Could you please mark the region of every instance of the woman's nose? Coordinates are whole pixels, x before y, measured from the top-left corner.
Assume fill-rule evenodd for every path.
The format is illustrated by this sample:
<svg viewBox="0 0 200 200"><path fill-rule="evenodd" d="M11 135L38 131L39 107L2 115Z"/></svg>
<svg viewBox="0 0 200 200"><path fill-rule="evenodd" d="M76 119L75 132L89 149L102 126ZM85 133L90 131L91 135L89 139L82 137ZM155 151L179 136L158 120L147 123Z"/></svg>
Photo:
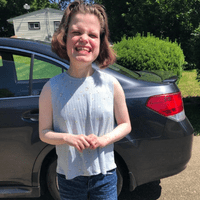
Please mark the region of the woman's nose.
<svg viewBox="0 0 200 200"><path fill-rule="evenodd" d="M87 42L88 40L88 36L86 34L82 34L80 37L80 41L83 42Z"/></svg>

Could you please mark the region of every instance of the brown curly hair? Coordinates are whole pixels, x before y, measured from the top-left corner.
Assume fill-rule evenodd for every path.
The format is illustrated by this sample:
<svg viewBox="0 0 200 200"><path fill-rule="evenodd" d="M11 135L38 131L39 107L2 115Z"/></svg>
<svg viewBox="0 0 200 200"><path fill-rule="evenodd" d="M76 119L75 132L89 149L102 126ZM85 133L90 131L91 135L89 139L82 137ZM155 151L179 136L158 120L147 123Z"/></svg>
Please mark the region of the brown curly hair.
<svg viewBox="0 0 200 200"><path fill-rule="evenodd" d="M109 65L114 63L116 59L116 55L109 42L109 33L107 16L105 10L103 6L98 4L90 4L86 3L81 0L70 3L65 11L63 16L59 27L57 31L54 33L51 44L52 50L54 52L60 57L69 61L69 57L67 53L66 46L66 41L68 30L69 24L71 20L73 15L77 13L89 14L93 14L98 17L101 26L100 35L100 51L98 56L96 60L95 61L99 66L101 68L105 68Z"/></svg>

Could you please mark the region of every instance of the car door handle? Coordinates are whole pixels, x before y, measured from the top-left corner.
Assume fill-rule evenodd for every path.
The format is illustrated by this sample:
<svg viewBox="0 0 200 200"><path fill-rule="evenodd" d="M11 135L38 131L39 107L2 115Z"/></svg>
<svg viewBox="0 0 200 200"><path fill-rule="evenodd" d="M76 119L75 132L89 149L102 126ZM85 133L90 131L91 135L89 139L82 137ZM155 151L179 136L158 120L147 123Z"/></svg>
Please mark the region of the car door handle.
<svg viewBox="0 0 200 200"><path fill-rule="evenodd" d="M22 114L22 118L24 121L33 122L38 122L39 118L39 110L37 109L33 110L31 110L27 111Z"/></svg>

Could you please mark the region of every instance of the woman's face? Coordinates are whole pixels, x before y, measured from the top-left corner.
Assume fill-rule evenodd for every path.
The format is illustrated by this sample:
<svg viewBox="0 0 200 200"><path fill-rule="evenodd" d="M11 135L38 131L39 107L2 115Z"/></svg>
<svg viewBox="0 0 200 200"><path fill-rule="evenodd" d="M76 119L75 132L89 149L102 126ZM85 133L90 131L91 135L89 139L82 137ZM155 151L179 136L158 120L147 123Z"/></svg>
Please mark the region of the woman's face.
<svg viewBox="0 0 200 200"><path fill-rule="evenodd" d="M78 65L82 64L86 65L90 65L95 61L99 54L100 46L100 24L99 20L96 15L91 14L87 14L77 13L72 18L69 24L69 26L67 36L67 41L66 45L67 49L67 53L69 57L70 61L70 65L74 65L78 64Z"/></svg>

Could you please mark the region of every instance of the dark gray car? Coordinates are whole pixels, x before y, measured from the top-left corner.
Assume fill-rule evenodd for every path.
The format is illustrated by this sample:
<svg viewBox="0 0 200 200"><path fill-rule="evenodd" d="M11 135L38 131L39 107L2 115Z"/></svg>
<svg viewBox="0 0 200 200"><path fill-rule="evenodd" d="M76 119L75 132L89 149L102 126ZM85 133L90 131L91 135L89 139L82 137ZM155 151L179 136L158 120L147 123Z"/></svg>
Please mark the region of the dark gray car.
<svg viewBox="0 0 200 200"><path fill-rule="evenodd" d="M21 197L38 197L47 190L55 199L59 199L55 170L56 164L56 155L54 146L46 144L40 141L38 133L38 99L43 86L50 78L60 73L65 73L69 66L67 61L61 59L51 51L50 45L36 42L16 39L12 39L0 38L0 163L0 198ZM115 144L115 157L118 168L118 193L120 193L124 181L128 182L130 191L134 190L137 186L179 173L185 168L191 156L191 152L193 136L193 129L185 114L182 100L180 92L175 82L177 77L170 77L164 80L159 76L153 73L143 72L131 72L116 64L104 70L118 79L124 89L128 108L132 125L132 132L123 139Z"/></svg>

